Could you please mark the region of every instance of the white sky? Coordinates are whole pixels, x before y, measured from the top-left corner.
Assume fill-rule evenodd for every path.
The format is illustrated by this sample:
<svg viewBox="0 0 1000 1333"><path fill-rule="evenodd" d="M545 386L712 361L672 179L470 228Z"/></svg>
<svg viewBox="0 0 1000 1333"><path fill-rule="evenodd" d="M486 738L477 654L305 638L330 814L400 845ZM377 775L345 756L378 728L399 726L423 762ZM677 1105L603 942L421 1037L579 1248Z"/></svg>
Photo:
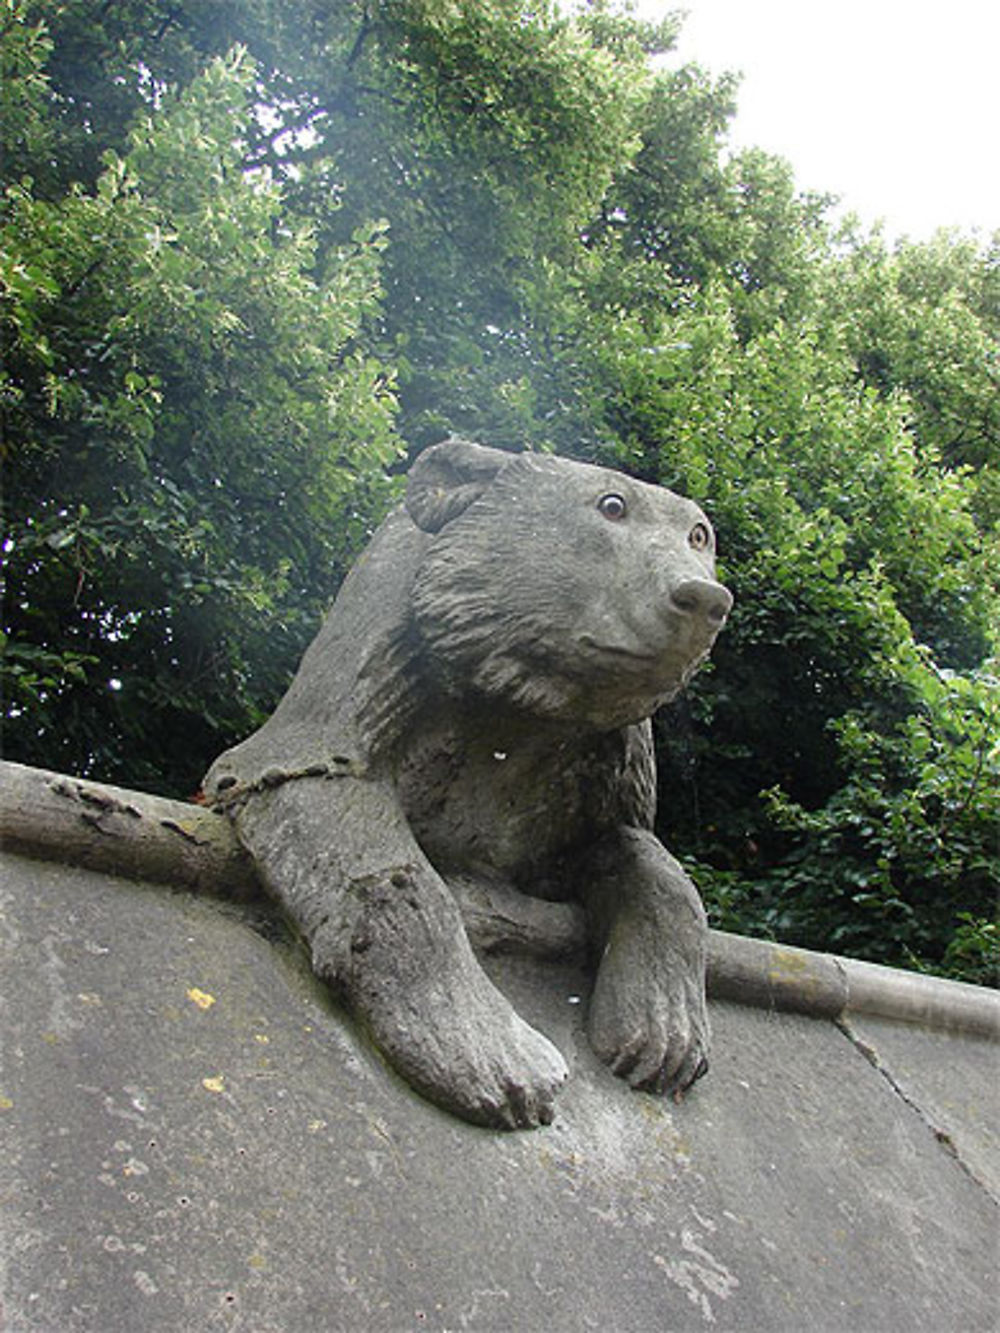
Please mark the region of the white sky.
<svg viewBox="0 0 1000 1333"><path fill-rule="evenodd" d="M888 237L928 238L938 226L954 225L987 237L1000 226L1000 2L996 0L952 0L936 4L923 0L639 0L638 12L649 19L681 7L688 11L677 52L667 63L695 61L713 72L742 71L743 77L731 141L736 147L752 144L790 160L799 188L841 195L843 211L856 211L867 224L883 219Z"/></svg>

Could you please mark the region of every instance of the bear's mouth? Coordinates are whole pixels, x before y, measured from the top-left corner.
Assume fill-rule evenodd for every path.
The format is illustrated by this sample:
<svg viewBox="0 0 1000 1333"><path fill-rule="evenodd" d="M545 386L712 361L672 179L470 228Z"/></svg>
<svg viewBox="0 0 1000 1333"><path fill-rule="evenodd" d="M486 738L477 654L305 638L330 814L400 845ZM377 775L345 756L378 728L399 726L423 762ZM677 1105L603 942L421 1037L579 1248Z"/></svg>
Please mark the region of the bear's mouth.
<svg viewBox="0 0 1000 1333"><path fill-rule="evenodd" d="M633 691L676 694L707 654L707 650L699 645L699 650L685 652L677 645L667 645L658 649L604 641L585 633L577 641L579 648L590 657L592 663L603 663L606 672L613 673L612 678L617 677L626 691ZM605 687L612 683L605 680Z"/></svg>
<svg viewBox="0 0 1000 1333"><path fill-rule="evenodd" d="M585 634L579 637L577 641L580 647L584 648L589 652L621 660L629 660L644 664L651 664L660 660L661 654L646 650L641 650L623 645L606 643Z"/></svg>

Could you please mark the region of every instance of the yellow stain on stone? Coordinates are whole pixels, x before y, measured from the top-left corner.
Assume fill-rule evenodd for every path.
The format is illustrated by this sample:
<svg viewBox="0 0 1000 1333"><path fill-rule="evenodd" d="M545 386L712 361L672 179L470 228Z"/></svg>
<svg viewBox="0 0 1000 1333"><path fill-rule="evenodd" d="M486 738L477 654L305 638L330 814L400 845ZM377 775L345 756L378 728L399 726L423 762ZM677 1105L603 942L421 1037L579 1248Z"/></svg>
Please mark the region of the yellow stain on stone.
<svg viewBox="0 0 1000 1333"><path fill-rule="evenodd" d="M222 1075L213 1077L207 1077L202 1080L202 1085L209 1091L215 1093L223 1093L225 1089L224 1079Z"/></svg>
<svg viewBox="0 0 1000 1333"><path fill-rule="evenodd" d="M214 996L195 987L188 989L186 993L188 998L196 1005L203 1010L209 1009L216 1001Z"/></svg>
<svg viewBox="0 0 1000 1333"><path fill-rule="evenodd" d="M800 954L778 948L774 948L772 952L772 964L768 974L774 980L782 980L789 976L800 976L809 970L810 960Z"/></svg>
<svg viewBox="0 0 1000 1333"><path fill-rule="evenodd" d="M261 1044L268 1044L270 1039L268 1035L258 1033L254 1035L255 1041Z"/></svg>
<svg viewBox="0 0 1000 1333"><path fill-rule="evenodd" d="M800 987L809 987L814 990L821 984L821 978L814 974L814 966L812 960L798 953L776 948L772 951L771 964L768 971L768 981L775 986L792 985Z"/></svg>
<svg viewBox="0 0 1000 1333"><path fill-rule="evenodd" d="M12 1099L4 1095L0 1094L0 1111L6 1111L12 1109L14 1104Z"/></svg>

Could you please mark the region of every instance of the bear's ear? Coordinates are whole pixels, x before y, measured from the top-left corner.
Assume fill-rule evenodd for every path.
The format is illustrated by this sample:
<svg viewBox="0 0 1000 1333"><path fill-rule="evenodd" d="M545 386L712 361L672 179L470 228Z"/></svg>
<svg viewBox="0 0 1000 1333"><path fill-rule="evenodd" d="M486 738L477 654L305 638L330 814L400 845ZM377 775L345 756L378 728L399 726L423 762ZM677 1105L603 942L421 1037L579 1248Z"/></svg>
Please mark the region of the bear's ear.
<svg viewBox="0 0 1000 1333"><path fill-rule="evenodd" d="M416 460L409 472L405 506L411 518L424 531L434 533L460 514L480 497L499 472L515 456L455 436L425 450Z"/></svg>

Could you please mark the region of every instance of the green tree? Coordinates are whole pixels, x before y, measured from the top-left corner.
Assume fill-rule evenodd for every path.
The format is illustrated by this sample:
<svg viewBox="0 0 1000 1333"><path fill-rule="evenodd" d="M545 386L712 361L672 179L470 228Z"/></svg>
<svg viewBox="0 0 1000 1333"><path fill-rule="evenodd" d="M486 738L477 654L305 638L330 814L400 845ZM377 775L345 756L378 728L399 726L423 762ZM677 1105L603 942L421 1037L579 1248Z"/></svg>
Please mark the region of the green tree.
<svg viewBox="0 0 1000 1333"><path fill-rule="evenodd" d="M8 747L32 761L185 791L215 752L273 703L342 571L385 505L401 440L411 452L455 429L507 447L550 448L615 465L692 494L712 512L737 606L710 668L659 722L662 833L696 867L717 922L824 947L988 976L1000 879L996 769L998 280L997 249L955 235L889 249L879 236L828 226L826 199L799 193L787 164L762 151L725 152L737 84L694 67L655 70L648 57L670 50L677 22L648 26L609 2L579 11L507 0L132 0L115 6L6 0L4 112L11 126L3 283L9 429Z"/></svg>
<svg viewBox="0 0 1000 1333"><path fill-rule="evenodd" d="M362 329L377 310L380 228L360 229L317 270L313 232L289 215L267 174L242 171L239 140L248 121L254 74L245 56L219 61L136 123L124 157L109 149L93 190L74 186L55 202L39 198L29 176L9 185L5 199L2 284L8 458L6 464L5 751L11 757L173 790L193 791L208 752L261 717L387 492L382 470L398 451L392 427L391 371L363 352Z"/></svg>
<svg viewBox="0 0 1000 1333"><path fill-rule="evenodd" d="M904 390L910 415L909 428L924 461L947 470L970 469L974 507L984 528L996 531L1000 514L1000 233L987 248L953 233L941 232L928 244L903 243L890 252L880 236L856 237L835 269L836 278L829 291L830 310L851 314L848 338L862 380L885 396Z"/></svg>
<svg viewBox="0 0 1000 1333"><path fill-rule="evenodd" d="M66 0L49 19L55 43L49 66L61 133L56 190L72 180L93 184L104 146L122 152L129 125L165 87L186 84L207 59L241 42L257 63L256 114L245 126L243 163L268 168L283 187L286 207L315 226L318 262L373 217L387 219L392 243L383 257L382 348L398 369L401 432L413 445L425 444L450 428L483 429L482 410L511 343L499 346L490 329L524 328L528 315L521 287L542 262L564 263L578 244L579 227L598 211L603 192L635 148L634 124L650 83L646 56L669 47L677 24L648 25L616 15L601 3L569 17L552 0L529 6L521 0L309 0L188 0L139 0L98 10L86 0ZM519 375L507 383L507 397L517 394Z"/></svg>

